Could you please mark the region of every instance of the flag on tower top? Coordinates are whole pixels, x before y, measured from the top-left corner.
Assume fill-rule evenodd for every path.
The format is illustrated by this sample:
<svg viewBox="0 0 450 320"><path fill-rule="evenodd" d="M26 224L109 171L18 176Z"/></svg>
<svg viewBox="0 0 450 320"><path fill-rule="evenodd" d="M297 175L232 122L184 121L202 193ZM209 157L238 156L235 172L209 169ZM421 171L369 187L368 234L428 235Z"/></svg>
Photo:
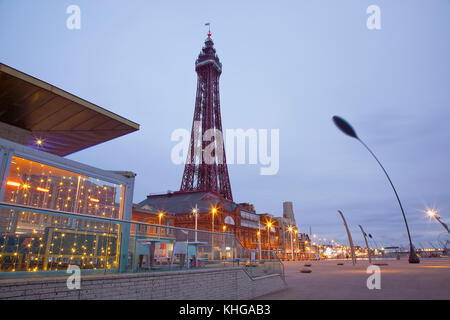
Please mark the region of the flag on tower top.
<svg viewBox="0 0 450 320"><path fill-rule="evenodd" d="M210 27L210 23L209 22L204 24L206 25L204 26L208 26L208 37L212 36L211 35Z"/></svg>

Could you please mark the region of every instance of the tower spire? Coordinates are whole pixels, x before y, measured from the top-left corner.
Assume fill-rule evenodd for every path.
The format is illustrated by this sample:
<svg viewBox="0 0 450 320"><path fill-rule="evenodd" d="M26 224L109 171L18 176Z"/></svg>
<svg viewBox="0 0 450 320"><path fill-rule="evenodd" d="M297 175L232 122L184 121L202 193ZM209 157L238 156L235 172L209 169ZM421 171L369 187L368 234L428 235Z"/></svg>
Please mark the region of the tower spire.
<svg viewBox="0 0 450 320"><path fill-rule="evenodd" d="M195 69L197 73L197 91L189 150L181 184L180 191L209 191L219 193L226 199L232 200L232 195L226 160L222 131L219 88L219 79L222 72L222 65L216 53L213 42L208 31L208 36L195 64Z"/></svg>
<svg viewBox="0 0 450 320"><path fill-rule="evenodd" d="M208 26L208 35L207 33L208 37L211 37L212 33L211 35L210 24L210 22L208 22L204 24L206 25L204 26Z"/></svg>

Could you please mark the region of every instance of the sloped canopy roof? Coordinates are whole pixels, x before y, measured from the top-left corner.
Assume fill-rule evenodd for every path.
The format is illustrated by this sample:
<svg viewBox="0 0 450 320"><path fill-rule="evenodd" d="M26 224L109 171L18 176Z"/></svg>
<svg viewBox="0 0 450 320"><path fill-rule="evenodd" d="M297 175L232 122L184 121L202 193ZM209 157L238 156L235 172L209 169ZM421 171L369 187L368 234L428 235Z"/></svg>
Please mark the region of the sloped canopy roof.
<svg viewBox="0 0 450 320"><path fill-rule="evenodd" d="M139 130L139 124L135 123L109 111L33 77L0 63L0 121L16 127L31 131L28 146L61 156L64 156L135 131ZM37 138L43 142L41 146L36 145Z"/></svg>

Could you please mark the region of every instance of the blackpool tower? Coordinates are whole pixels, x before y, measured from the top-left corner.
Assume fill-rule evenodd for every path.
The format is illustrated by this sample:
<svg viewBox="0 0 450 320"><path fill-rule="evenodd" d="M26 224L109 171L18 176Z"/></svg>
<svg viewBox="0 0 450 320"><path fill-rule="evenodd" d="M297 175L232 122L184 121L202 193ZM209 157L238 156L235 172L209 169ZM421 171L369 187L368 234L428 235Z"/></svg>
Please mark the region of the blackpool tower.
<svg viewBox="0 0 450 320"><path fill-rule="evenodd" d="M215 192L221 195L226 199L232 200L232 195L230 181L226 161L222 130L220 107L219 80L222 70L222 65L215 50L210 30L205 43L195 63L195 69L198 77L196 98L189 149L181 184L180 191L200 191Z"/></svg>

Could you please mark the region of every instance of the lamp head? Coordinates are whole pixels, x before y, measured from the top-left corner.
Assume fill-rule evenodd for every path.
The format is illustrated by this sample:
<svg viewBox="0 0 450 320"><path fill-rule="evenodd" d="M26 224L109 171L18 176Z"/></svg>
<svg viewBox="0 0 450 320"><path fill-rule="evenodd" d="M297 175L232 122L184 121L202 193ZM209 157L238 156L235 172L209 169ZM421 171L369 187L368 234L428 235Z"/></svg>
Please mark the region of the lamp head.
<svg viewBox="0 0 450 320"><path fill-rule="evenodd" d="M333 118L332 118L334 123L341 131L347 135L356 139L359 139L355 131L351 125L345 120L342 118L338 116L333 116Z"/></svg>

